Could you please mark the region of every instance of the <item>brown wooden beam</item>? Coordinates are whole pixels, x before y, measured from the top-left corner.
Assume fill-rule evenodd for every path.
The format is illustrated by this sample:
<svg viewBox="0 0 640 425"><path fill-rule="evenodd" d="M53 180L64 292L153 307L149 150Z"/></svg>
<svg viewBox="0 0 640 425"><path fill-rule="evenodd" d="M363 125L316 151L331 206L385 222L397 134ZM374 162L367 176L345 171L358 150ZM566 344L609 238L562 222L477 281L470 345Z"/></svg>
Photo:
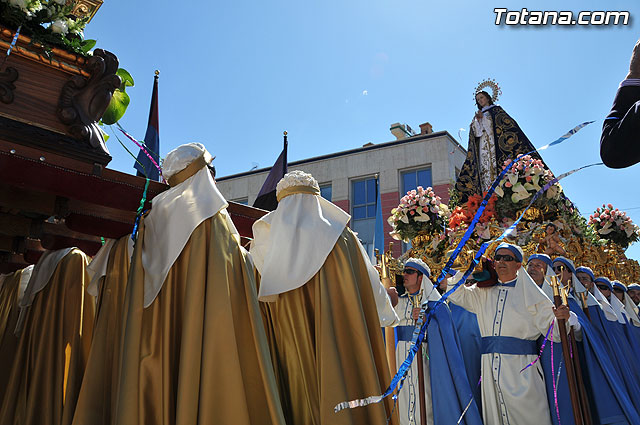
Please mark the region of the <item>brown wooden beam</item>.
<svg viewBox="0 0 640 425"><path fill-rule="evenodd" d="M47 216L58 215L63 212L61 208L64 203L63 199L57 200L56 195L50 193L27 190L1 183L0 186L0 206L12 211L17 211L42 215Z"/></svg>

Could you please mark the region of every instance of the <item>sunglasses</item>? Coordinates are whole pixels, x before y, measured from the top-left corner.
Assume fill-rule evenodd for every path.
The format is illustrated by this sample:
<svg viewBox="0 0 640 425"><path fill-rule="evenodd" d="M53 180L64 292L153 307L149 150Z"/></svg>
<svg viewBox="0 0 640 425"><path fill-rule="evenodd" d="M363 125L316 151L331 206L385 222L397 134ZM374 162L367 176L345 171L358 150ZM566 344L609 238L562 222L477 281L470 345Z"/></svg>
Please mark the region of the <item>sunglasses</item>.
<svg viewBox="0 0 640 425"><path fill-rule="evenodd" d="M417 270L413 269L404 269L403 272L403 274L406 274L411 275L417 273Z"/></svg>
<svg viewBox="0 0 640 425"><path fill-rule="evenodd" d="M510 255L509 255L498 254L494 256L494 260L496 261L500 261L511 262L516 261L516 258Z"/></svg>
<svg viewBox="0 0 640 425"><path fill-rule="evenodd" d="M624 291L623 290L618 288L614 288L613 291L617 293L624 293Z"/></svg>
<svg viewBox="0 0 640 425"><path fill-rule="evenodd" d="M598 289L602 290L603 291L610 291L610 288L606 285L596 285Z"/></svg>

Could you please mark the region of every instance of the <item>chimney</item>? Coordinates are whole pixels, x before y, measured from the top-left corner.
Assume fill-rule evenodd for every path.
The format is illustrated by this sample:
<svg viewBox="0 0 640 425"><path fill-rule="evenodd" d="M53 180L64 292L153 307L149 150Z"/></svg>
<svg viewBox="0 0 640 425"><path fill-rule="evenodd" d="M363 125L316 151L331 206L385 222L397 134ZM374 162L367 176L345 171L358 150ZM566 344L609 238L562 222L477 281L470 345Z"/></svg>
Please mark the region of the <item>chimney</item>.
<svg viewBox="0 0 640 425"><path fill-rule="evenodd" d="M395 136L397 140L402 140L412 136L415 134L411 128L406 124L395 123L390 125L390 129L391 133Z"/></svg>
<svg viewBox="0 0 640 425"><path fill-rule="evenodd" d="M429 134L433 133L433 129L431 124L428 122L424 122L426 123L420 124L420 134Z"/></svg>

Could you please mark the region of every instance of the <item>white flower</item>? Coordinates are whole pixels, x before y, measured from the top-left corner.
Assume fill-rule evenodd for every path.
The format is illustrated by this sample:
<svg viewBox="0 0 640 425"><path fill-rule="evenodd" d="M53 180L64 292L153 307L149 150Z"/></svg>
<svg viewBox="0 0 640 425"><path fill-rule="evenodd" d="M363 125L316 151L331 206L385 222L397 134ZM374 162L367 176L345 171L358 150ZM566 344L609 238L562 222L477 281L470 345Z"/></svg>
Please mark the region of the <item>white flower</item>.
<svg viewBox="0 0 640 425"><path fill-rule="evenodd" d="M289 187L300 186L307 186L320 190L319 186L315 178L311 174L298 170L294 170L294 171L287 173L278 183L276 187L276 194Z"/></svg>
<svg viewBox="0 0 640 425"><path fill-rule="evenodd" d="M68 31L68 27L66 22L62 20L57 20L53 22L52 23L50 27L52 32L54 33L58 33L62 35L66 35Z"/></svg>

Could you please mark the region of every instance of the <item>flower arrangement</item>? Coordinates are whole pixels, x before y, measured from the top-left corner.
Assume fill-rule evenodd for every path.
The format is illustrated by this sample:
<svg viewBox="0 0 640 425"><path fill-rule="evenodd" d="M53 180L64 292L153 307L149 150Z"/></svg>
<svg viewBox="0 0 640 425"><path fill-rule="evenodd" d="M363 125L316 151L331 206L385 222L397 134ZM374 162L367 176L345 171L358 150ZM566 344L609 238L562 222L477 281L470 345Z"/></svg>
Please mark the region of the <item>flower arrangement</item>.
<svg viewBox="0 0 640 425"><path fill-rule="evenodd" d="M597 208L589 218L588 224L604 239L610 240L626 249L632 243L640 240L640 229L632 221L625 212L619 211L616 207L615 210L611 204L605 205L603 203L602 207Z"/></svg>
<svg viewBox="0 0 640 425"><path fill-rule="evenodd" d="M449 223L450 213L448 206L441 202L441 198L435 194L431 187L423 188L419 185L416 190L409 191L406 195L401 198L400 203L396 208L392 209L388 222L393 229L390 234L394 239L408 242L419 234L425 234L429 235L440 234L444 234Z"/></svg>
<svg viewBox="0 0 640 425"><path fill-rule="evenodd" d="M553 172L546 168L542 160L533 158L529 155L525 155L513 164L500 183L495 192L498 198L496 207L500 216L515 216L516 212L526 207L537 192L554 178ZM544 194L535 201L533 205L541 210L550 207L558 207L558 203L562 200L562 187L556 182L547 189ZM507 160L503 166L503 170L508 166L511 161Z"/></svg>
<svg viewBox="0 0 640 425"><path fill-rule="evenodd" d="M464 205L455 207L451 214L449 223L449 227L454 230L461 226L470 224L478 209L486 193L485 191L483 195L475 194L469 197L467 201ZM493 218L496 216L495 203L496 205L496 196L492 196L488 202L483 213L479 219L479 223L486 224Z"/></svg>
<svg viewBox="0 0 640 425"><path fill-rule="evenodd" d="M62 0L0 0L0 22L14 29L21 28L21 34L31 37L32 42L40 44L48 51L53 46L61 47L72 52L87 57L89 50L96 45L95 40L84 40L83 31L89 18L77 18L71 14L74 5L74 1Z"/></svg>

